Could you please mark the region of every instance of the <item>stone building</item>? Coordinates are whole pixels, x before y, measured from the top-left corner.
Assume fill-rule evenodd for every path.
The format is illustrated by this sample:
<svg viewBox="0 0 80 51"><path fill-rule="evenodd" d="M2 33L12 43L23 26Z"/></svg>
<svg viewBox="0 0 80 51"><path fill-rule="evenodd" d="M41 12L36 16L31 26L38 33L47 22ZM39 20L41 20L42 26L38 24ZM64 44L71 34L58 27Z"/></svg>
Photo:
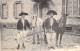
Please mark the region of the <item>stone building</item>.
<svg viewBox="0 0 80 51"><path fill-rule="evenodd" d="M51 9L51 10L55 10L56 11L58 15L54 17L57 19L59 19L61 16L61 10L62 6L61 8L62 4L62 1L61 0L57 1L59 0L0 0L0 36L3 36L1 37L3 41L4 40L6 39L10 40L7 38L11 38L10 37L14 39L15 37L15 34L17 34L16 30L15 30L17 26L16 25L17 22L19 18L20 18L19 13L23 11L23 12L27 12L29 14L27 18L30 22L31 15L32 16L34 14L38 15L36 16L42 18L44 21L47 17L47 14L46 16L47 11ZM2 42L1 46L2 45L4 45L4 48L6 43L7 42ZM6 38L3 39L4 36ZM1 38L0 41L1 43ZM14 36L12 36L13 34ZM13 31L14 30L16 31Z"/></svg>
<svg viewBox="0 0 80 51"><path fill-rule="evenodd" d="M34 2L29 1L31 0L0 0L0 24L1 24L3 28L16 28L16 23L20 17L19 18L19 13L23 11L24 11L30 14L31 13L33 12L30 10L34 9L32 7L34 3Z"/></svg>
<svg viewBox="0 0 80 51"><path fill-rule="evenodd" d="M59 15L61 15L61 1L60 3L61 0L60 1L56 0L0 0L0 24L1 24L3 28L16 28L16 23L20 17L19 18L19 13L23 11L24 12L25 12L29 13L29 17L28 15L30 21L30 16L31 18L32 14L36 14L38 18L39 17L42 18L44 21L47 17L47 14L46 16L47 11L51 9L55 10L58 14L57 16L54 17L58 19L58 17L61 17ZM1 26L0 25L0 27L1 27Z"/></svg>
<svg viewBox="0 0 80 51"><path fill-rule="evenodd" d="M67 24L67 30L70 31L78 31L79 33L80 29L80 0L62 0L62 13L70 13L69 17L68 15Z"/></svg>

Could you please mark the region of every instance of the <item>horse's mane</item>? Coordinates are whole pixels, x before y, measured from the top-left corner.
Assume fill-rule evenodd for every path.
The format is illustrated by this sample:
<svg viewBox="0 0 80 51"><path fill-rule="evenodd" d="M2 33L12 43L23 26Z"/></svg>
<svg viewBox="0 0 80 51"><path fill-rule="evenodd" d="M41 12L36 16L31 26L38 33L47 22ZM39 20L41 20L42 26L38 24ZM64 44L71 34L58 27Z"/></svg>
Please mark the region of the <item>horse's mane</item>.
<svg viewBox="0 0 80 51"><path fill-rule="evenodd" d="M59 26L62 21L62 15L58 22Z"/></svg>
<svg viewBox="0 0 80 51"><path fill-rule="evenodd" d="M62 25L62 26L66 24L66 20L67 18L65 18L65 17L61 16L61 18L59 19L58 23L59 25ZM64 24L62 25L62 24Z"/></svg>

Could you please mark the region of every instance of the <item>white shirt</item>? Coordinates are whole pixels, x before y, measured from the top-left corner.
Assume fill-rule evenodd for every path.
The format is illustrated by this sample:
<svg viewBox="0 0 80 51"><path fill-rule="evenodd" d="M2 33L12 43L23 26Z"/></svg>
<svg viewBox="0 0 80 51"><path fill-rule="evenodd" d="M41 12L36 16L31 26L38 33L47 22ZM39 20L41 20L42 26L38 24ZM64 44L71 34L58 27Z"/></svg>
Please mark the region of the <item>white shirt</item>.
<svg viewBox="0 0 80 51"><path fill-rule="evenodd" d="M50 18L50 24L52 28L53 22L53 18Z"/></svg>
<svg viewBox="0 0 80 51"><path fill-rule="evenodd" d="M23 26L24 28L24 23L25 19L20 20L22 21Z"/></svg>

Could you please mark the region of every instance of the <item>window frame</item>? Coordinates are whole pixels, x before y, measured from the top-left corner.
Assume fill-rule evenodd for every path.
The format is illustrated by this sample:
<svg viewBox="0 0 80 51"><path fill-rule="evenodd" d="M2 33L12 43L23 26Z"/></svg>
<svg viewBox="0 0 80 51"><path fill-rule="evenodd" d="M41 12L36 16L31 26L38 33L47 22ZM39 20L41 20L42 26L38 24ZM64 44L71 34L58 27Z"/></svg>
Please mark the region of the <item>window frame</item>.
<svg viewBox="0 0 80 51"><path fill-rule="evenodd" d="M1 19L7 19L8 17L8 5L6 1L5 3L1 3ZM3 17L3 5L6 5L6 9L7 8L6 10L7 14L6 12L7 16L5 17Z"/></svg>
<svg viewBox="0 0 80 51"><path fill-rule="evenodd" d="M66 7L67 7L66 4L66 0L65 1L64 5L65 4L64 6L62 2L62 14L67 12ZM63 10L64 7L64 12ZM62 1L63 3L63 0Z"/></svg>
<svg viewBox="0 0 80 51"><path fill-rule="evenodd" d="M79 11L80 6L79 1L80 3L80 0L78 0L78 17L80 17L80 12L79 14L80 9Z"/></svg>
<svg viewBox="0 0 80 51"><path fill-rule="evenodd" d="M13 15L15 19L19 19L21 17L17 16L17 8L16 10L17 6L16 8L17 5L15 4L21 4L21 13L23 10L23 6L22 8L23 4L21 1L15 1L15 3L13 5Z"/></svg>

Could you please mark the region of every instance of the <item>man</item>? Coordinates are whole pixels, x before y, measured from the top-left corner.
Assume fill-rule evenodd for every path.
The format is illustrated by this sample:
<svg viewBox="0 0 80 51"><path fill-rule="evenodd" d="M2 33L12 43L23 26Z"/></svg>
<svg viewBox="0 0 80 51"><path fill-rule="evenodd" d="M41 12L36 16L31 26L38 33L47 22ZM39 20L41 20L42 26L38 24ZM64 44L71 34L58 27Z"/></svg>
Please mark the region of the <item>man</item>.
<svg viewBox="0 0 80 51"><path fill-rule="evenodd" d="M43 27L47 33L46 34L48 45L49 50L50 48L54 48L53 45L54 47L54 42L52 41L56 41L54 39L56 35L55 32L58 25L57 21L53 18L54 15L58 15L57 14L54 10L49 10L47 13L47 15L50 17L46 19L43 24Z"/></svg>
<svg viewBox="0 0 80 51"><path fill-rule="evenodd" d="M25 16L29 14L28 13L22 12L18 15L22 17L18 20L17 27L17 28L19 31L18 36L17 34L18 45L17 49L21 48L20 47L20 44L22 44L22 47L25 48L24 43L25 42L24 39L27 33L26 31L29 27L30 30L30 26L28 20L25 19Z"/></svg>

